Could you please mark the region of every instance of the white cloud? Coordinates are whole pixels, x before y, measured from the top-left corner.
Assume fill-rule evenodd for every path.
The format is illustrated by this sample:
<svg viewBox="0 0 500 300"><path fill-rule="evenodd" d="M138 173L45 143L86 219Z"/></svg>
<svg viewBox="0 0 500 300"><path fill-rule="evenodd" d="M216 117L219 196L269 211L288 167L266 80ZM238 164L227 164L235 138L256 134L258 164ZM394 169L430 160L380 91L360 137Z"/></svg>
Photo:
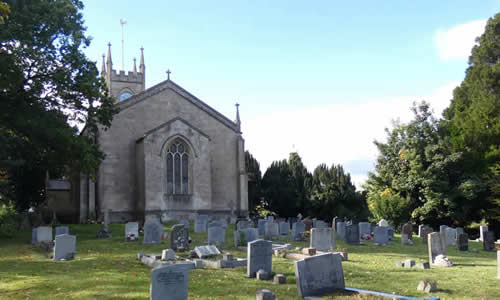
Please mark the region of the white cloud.
<svg viewBox="0 0 500 300"><path fill-rule="evenodd" d="M460 82L451 82L428 95L410 96L387 99L373 100L355 104L339 104L301 109L282 110L266 114L244 122L244 134L246 141L246 147L261 164L261 172L265 171L272 161L287 159L290 152L297 151L308 169L312 172L315 167L321 163L332 164L342 164L346 170L351 173L352 178L358 187L365 181L369 170L373 170L378 151L373 144L374 139L384 141L386 136L384 129L391 126L393 120L398 118L402 121L409 121L412 117L411 106L414 101L424 99L431 104L437 116L441 115L442 110L449 105L449 101L452 97L452 91Z"/></svg>
<svg viewBox="0 0 500 300"><path fill-rule="evenodd" d="M481 35L484 31L487 20L477 20L458 25L448 29L438 29L435 35L435 41L439 56L441 60L467 59L470 56L472 48L475 44L475 38Z"/></svg>

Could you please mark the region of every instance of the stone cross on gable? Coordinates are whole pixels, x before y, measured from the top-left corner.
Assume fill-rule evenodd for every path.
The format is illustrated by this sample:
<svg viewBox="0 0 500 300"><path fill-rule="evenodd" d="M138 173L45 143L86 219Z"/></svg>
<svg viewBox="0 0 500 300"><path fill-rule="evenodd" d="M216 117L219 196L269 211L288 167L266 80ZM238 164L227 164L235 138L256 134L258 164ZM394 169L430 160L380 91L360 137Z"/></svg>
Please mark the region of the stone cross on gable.
<svg viewBox="0 0 500 300"><path fill-rule="evenodd" d="M170 80L170 77L171 71L168 69L166 73L167 73L167 80Z"/></svg>

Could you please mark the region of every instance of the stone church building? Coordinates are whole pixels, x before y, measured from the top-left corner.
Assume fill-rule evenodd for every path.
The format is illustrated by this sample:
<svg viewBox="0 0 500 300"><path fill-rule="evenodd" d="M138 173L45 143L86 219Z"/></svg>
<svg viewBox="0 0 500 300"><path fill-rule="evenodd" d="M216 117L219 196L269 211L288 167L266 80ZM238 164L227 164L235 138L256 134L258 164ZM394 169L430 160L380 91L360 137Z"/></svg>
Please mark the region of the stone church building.
<svg viewBox="0 0 500 300"><path fill-rule="evenodd" d="M93 215L100 215L109 209L111 222L123 222L129 220L142 220L153 215L165 220L188 218L193 219L197 213L228 217L248 216L247 176L245 167L244 142L240 128L239 111L236 112L236 121L230 120L171 80L169 71L167 80L145 90L145 66L142 48L138 71L135 60L133 70L127 73L114 70L111 54L111 45L108 45L107 60L103 55L102 72L111 94L116 98L119 113L115 115L110 129L99 131L97 141L106 157L100 166L95 183L82 173L71 185L79 191L72 194L78 206L79 222L84 222Z"/></svg>

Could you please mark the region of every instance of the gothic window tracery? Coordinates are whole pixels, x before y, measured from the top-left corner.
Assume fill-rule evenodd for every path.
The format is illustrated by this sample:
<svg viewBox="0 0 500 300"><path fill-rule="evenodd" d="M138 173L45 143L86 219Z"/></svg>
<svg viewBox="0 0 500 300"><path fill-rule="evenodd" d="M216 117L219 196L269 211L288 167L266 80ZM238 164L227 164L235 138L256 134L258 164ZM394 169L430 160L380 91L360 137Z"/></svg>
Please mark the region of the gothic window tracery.
<svg viewBox="0 0 500 300"><path fill-rule="evenodd" d="M172 142L168 148L166 156L167 176L167 194L189 194L189 151L187 146L181 139L177 138Z"/></svg>

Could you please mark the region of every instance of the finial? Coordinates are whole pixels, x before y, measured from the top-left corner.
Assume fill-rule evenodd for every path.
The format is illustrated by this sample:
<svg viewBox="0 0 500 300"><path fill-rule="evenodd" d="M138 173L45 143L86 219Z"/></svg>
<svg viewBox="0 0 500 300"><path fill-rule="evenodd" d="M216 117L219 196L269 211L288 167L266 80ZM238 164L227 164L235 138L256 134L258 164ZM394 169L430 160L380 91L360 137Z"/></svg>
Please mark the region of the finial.
<svg viewBox="0 0 500 300"><path fill-rule="evenodd" d="M109 65L108 68L110 69L112 68L112 64L111 49L111 44L109 41L108 46L108 53L107 64Z"/></svg>
<svg viewBox="0 0 500 300"><path fill-rule="evenodd" d="M140 48L141 52L140 63L139 68L141 73L144 74L145 74L144 56L143 52L144 48L142 47Z"/></svg>
<svg viewBox="0 0 500 300"><path fill-rule="evenodd" d="M133 66L133 71L134 75L137 75L136 60L136 59L134 56L133 63L134 61Z"/></svg>
<svg viewBox="0 0 500 300"><path fill-rule="evenodd" d="M106 69L105 68L105 55L103 52L102 57L102 64L101 71L101 75L104 74Z"/></svg>
<svg viewBox="0 0 500 300"><path fill-rule="evenodd" d="M235 122L237 126L238 131L240 131L241 127L241 124L239 112L239 108L240 104L238 103L235 104L236 108L236 120Z"/></svg>
<svg viewBox="0 0 500 300"><path fill-rule="evenodd" d="M169 69L166 71L167 75L167 80L170 80L170 76L171 72Z"/></svg>

